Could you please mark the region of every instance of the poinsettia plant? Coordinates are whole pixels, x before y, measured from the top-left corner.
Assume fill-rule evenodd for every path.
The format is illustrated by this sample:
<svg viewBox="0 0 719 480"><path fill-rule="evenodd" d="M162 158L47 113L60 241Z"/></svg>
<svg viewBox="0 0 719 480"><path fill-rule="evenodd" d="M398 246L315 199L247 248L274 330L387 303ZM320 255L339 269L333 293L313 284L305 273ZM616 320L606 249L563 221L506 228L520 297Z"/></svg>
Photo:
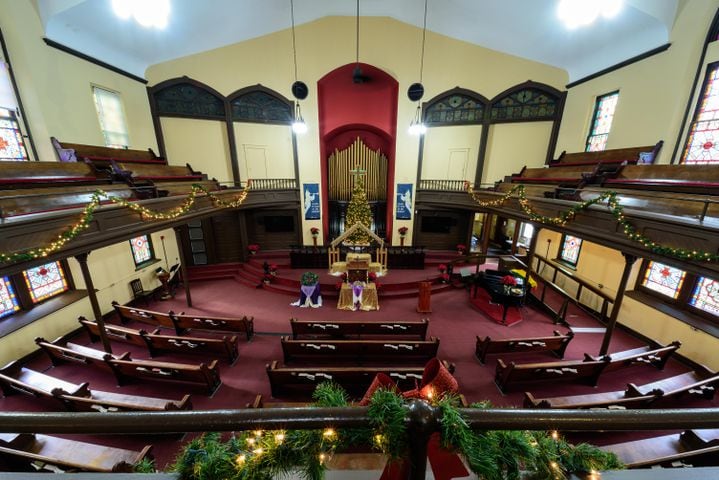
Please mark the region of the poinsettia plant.
<svg viewBox="0 0 719 480"><path fill-rule="evenodd" d="M304 272L301 278L301 284L306 286L310 286L315 285L319 282L319 277L316 273L307 271L309 272Z"/></svg>
<svg viewBox="0 0 719 480"><path fill-rule="evenodd" d="M311 227L310 231L313 236L317 236L319 233L319 228L315 227Z"/></svg>
<svg viewBox="0 0 719 480"><path fill-rule="evenodd" d="M439 264L438 267L438 269L440 272L441 273L445 272L447 270L447 266L444 264Z"/></svg>
<svg viewBox="0 0 719 480"><path fill-rule="evenodd" d="M274 275L275 274L276 274L278 269L278 265L274 264L270 264L269 267L269 272Z"/></svg>
<svg viewBox="0 0 719 480"><path fill-rule="evenodd" d="M398 229L398 233L402 236L404 236L406 235L408 231L408 227L404 226L403 226Z"/></svg>
<svg viewBox="0 0 719 480"><path fill-rule="evenodd" d="M461 253L465 252L467 248L465 244L457 244L456 247L457 251Z"/></svg>
<svg viewBox="0 0 719 480"><path fill-rule="evenodd" d="M448 283L450 279L450 275L447 273L442 273L440 276L440 280L445 283Z"/></svg>
<svg viewBox="0 0 719 480"><path fill-rule="evenodd" d="M504 275L506 276L502 277L501 281L503 285L512 286L516 286L517 284L517 280L514 276L510 275Z"/></svg>
<svg viewBox="0 0 719 480"><path fill-rule="evenodd" d="M260 246L257 244L251 244L247 246L248 251L252 252L250 253L255 253L259 251L260 250Z"/></svg>
<svg viewBox="0 0 719 480"><path fill-rule="evenodd" d="M370 272L369 274L368 272L368 277L369 281L374 282L375 282L377 278L377 274L374 272Z"/></svg>

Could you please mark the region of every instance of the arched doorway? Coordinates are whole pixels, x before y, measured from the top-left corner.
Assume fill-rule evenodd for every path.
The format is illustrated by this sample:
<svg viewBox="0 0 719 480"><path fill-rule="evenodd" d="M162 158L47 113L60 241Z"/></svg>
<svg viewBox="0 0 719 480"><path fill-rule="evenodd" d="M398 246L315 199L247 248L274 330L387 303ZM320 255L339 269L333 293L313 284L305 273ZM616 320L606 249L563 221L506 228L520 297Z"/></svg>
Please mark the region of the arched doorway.
<svg viewBox="0 0 719 480"><path fill-rule="evenodd" d="M392 211L397 113L398 82L384 71L367 64L359 64L363 74L359 83L353 74L356 64L352 63L338 68L328 73L318 81L318 96L321 166L321 185L325 212L323 224L326 235L333 238L341 233L346 205L346 188L351 188L351 182L347 182L348 172L356 166L357 159L356 154L362 155L366 152L378 152L377 168L384 169L384 175L379 174L383 185L377 185L378 195L370 201L374 215L373 224L375 232L384 239L392 227ZM360 146L354 149L340 161L337 154L356 144L359 138ZM330 174L330 155L334 158L336 167L339 160L341 168L334 168ZM344 181L345 187L337 186Z"/></svg>

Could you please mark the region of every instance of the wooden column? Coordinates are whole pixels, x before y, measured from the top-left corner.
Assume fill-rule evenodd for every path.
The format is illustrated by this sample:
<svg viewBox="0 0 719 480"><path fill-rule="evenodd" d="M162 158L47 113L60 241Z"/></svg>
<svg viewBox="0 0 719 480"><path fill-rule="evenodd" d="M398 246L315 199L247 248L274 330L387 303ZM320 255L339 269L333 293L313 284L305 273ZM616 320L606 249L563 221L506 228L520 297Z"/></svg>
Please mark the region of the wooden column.
<svg viewBox="0 0 719 480"><path fill-rule="evenodd" d="M532 274L532 268L533 258L535 254L539 235L541 228L536 228L533 236L530 241L529 249L527 253L526 264L527 268L526 268L524 302L526 305L526 299L529 294L531 287L530 281Z"/></svg>
<svg viewBox="0 0 719 480"><path fill-rule="evenodd" d="M112 353L111 346L106 334L104 322L99 304L91 275L87 263L89 252L75 255L75 259L79 262L84 281L88 294L93 312L94 318L98 325L99 329L100 338L102 342L105 352Z"/></svg>
<svg viewBox="0 0 719 480"><path fill-rule="evenodd" d="M173 227L174 231L180 259L180 270L182 279L183 287L185 291L186 298L186 302L188 307L192 307L192 302L188 276L187 271L187 264L183 247L181 240L181 227Z"/></svg>
<svg viewBox="0 0 719 480"><path fill-rule="evenodd" d="M632 268L638 257L626 253L622 253L625 259L625 265L615 299L614 300L611 314L606 326L606 330L600 350L598 355L606 355L608 350L612 335L622 303L628 279Z"/></svg>

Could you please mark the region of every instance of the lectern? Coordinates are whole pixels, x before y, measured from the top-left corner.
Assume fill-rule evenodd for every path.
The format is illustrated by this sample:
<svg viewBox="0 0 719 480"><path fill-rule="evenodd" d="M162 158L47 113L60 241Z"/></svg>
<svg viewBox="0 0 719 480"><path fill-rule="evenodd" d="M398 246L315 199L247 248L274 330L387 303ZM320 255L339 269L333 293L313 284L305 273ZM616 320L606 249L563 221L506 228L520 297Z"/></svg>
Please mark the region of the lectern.
<svg viewBox="0 0 719 480"><path fill-rule="evenodd" d="M431 313L430 298L431 300L431 282L419 282L419 291L417 312L422 313Z"/></svg>

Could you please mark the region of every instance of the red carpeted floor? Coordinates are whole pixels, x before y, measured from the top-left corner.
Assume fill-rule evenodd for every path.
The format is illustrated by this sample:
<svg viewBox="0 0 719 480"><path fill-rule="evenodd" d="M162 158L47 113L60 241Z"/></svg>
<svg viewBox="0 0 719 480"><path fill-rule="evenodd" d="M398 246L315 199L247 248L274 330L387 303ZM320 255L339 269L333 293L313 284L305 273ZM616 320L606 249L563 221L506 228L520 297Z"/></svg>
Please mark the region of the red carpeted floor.
<svg viewBox="0 0 719 480"><path fill-rule="evenodd" d="M469 294L464 288L453 288L433 294L431 300L432 314L416 314L417 298L380 298L381 310L373 312L349 312L336 310L330 298L320 309L297 308L289 305L294 299L288 295L250 287L233 278L191 282L192 308L186 307L184 290L180 289L174 299L152 303L149 309L182 311L222 316L252 315L255 319L256 336L249 342L240 337L238 361L233 365L220 362L222 384L212 397L191 388L168 383L139 382L117 387L113 376L107 371L68 363L53 368L47 358L40 357L27 366L72 382L89 382L92 389L177 399L191 392L194 409L244 408L259 393L269 399L270 392L264 366L273 360L281 360L279 336L290 332L288 322L290 318L325 320L361 319L366 320L407 320L425 317L430 319L429 335L440 338L439 356L456 364L456 376L462 391L469 401L489 400L498 406L518 407L522 405L523 389L502 395L493 383L497 356L489 356L486 365L481 365L474 356L476 337L506 338L551 335L553 330L567 331L566 327L553 324L550 319L530 305L521 308L522 321L510 327L498 324L470 305ZM525 388L538 397L567 395L624 389L627 382L644 383L688 371L687 367L672 359L662 372L647 366L634 367L602 376L596 388L570 383L542 383ZM85 436L89 441L128 448L137 448L148 443L155 444L154 452L160 468L172 461L177 450L186 439L159 436L149 437ZM0 409L34 411L63 410L57 403L18 394L0 400ZM603 333L577 333L566 351L565 359L581 359L584 353L597 354L603 337ZM382 280L385 284L415 281L436 276L437 268L428 268L423 271L394 271ZM611 343L610 352L642 346L642 342L617 328ZM571 325L583 327L601 327L598 323L580 309L572 308L568 317ZM582 435L581 439L598 444L620 442L625 434L595 434ZM131 345L113 342L114 353L130 351L134 358L149 358L145 351ZM518 362L552 361L555 357L539 354L503 357ZM155 359L190 363L202 361L202 357L190 355L161 355ZM85 334L79 334L72 340L78 343L90 344ZM703 402L695 406L709 407L716 406L714 402ZM298 278L298 271L292 271L291 278Z"/></svg>

